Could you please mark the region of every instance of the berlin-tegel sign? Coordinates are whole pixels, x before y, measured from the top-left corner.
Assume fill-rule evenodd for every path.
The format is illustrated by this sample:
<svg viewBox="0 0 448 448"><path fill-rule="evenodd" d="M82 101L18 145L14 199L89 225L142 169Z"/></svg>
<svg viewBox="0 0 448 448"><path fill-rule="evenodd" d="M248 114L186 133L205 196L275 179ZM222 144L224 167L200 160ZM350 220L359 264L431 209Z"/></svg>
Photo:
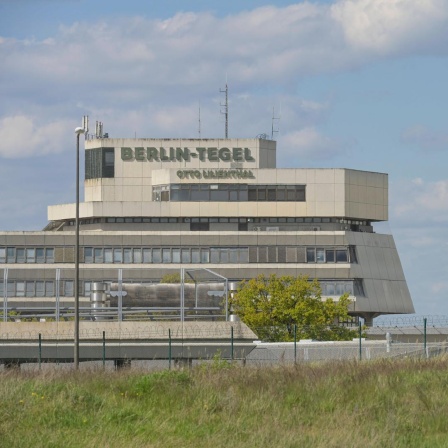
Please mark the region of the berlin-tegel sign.
<svg viewBox="0 0 448 448"><path fill-rule="evenodd" d="M131 160L142 161L147 160L150 162L190 161L193 159L197 159L203 162L207 161L212 162L216 162L220 161L227 162L255 162L255 159L252 157L250 148L235 147L237 148L198 147L191 149L187 147L182 148L178 147L174 147L166 148L162 147L158 148L152 147L137 147L133 148L127 147L121 147L121 157L123 161L133 161Z"/></svg>

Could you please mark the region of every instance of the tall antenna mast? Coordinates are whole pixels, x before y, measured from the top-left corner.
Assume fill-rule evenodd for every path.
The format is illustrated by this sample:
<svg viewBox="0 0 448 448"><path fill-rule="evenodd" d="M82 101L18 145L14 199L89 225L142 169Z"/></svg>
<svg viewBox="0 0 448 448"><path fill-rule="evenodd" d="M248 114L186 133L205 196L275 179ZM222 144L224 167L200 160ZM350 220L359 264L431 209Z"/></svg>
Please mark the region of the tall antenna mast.
<svg viewBox="0 0 448 448"><path fill-rule="evenodd" d="M225 93L225 103L219 105L224 109L220 112L225 115L225 137L227 140L228 136L228 92L227 75L226 77L226 82L225 89L220 89L220 93Z"/></svg>
<svg viewBox="0 0 448 448"><path fill-rule="evenodd" d="M279 132L278 127L276 130L275 127L275 120L280 120L280 117L276 117L275 114L275 107L273 107L272 121L271 130L271 140L274 140L274 133L278 133Z"/></svg>

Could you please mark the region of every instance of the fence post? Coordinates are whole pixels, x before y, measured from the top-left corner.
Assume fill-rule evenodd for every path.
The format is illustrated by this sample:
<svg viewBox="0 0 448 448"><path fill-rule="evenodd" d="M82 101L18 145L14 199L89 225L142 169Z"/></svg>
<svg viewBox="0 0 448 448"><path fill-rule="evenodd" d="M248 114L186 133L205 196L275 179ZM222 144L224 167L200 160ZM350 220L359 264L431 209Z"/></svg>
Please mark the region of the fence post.
<svg viewBox="0 0 448 448"><path fill-rule="evenodd" d="M297 360L297 326L298 325L294 324L294 364L296 364Z"/></svg>
<svg viewBox="0 0 448 448"><path fill-rule="evenodd" d="M103 369L105 369L105 365L106 351L106 345L105 332L103 329L102 336L102 357Z"/></svg>
<svg viewBox="0 0 448 448"><path fill-rule="evenodd" d="M171 370L172 354L172 349L171 336L171 332L170 328L168 332L169 338L169 349L168 353L169 361L169 370Z"/></svg>
<svg viewBox="0 0 448 448"><path fill-rule="evenodd" d="M363 360L362 359L362 324L363 323L359 322L359 361Z"/></svg>
<svg viewBox="0 0 448 448"><path fill-rule="evenodd" d="M423 319L424 323L424 345L425 357L428 358L427 345L427 318L425 318Z"/></svg>
<svg viewBox="0 0 448 448"><path fill-rule="evenodd" d="M42 352L42 342L41 333L39 333L39 351L38 349L39 357L38 356L39 364L39 370L41 370L41 366Z"/></svg>
<svg viewBox="0 0 448 448"><path fill-rule="evenodd" d="M234 333L233 326L231 326L231 358L232 362L234 358Z"/></svg>

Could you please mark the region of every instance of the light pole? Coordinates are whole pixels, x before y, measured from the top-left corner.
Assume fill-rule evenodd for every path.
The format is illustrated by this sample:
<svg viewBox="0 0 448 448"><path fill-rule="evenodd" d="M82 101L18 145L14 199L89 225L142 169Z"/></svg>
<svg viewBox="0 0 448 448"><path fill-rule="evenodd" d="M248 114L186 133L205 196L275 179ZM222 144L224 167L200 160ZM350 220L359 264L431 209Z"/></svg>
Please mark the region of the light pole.
<svg viewBox="0 0 448 448"><path fill-rule="evenodd" d="M75 314L74 343L74 361L75 369L79 370L79 143L80 135L85 133L85 129L81 127L77 127L75 130L76 138L76 207L75 230L75 279L74 292L75 298L74 302Z"/></svg>

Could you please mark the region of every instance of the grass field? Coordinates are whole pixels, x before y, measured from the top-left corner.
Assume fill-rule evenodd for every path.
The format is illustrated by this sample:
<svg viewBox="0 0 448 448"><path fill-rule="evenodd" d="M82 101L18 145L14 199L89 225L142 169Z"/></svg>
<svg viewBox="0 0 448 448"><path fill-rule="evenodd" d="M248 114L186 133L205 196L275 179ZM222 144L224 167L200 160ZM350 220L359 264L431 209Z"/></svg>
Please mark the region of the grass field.
<svg viewBox="0 0 448 448"><path fill-rule="evenodd" d="M210 365L184 371L147 372L128 370L105 372L98 370L76 372L40 373L9 371L0 374L0 447L7 447L209 447L327 447L395 447L448 447L448 357L429 360L411 360L329 363L323 364L256 368L236 366L217 360Z"/></svg>

